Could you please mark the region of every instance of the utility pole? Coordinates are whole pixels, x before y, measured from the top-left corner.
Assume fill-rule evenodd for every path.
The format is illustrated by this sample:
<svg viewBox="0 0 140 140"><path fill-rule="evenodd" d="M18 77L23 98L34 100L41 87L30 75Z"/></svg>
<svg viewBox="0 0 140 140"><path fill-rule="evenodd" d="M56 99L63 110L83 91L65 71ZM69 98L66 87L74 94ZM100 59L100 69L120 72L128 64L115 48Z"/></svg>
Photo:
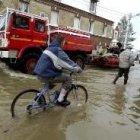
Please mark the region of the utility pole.
<svg viewBox="0 0 140 140"><path fill-rule="evenodd" d="M136 14L132 16L129 16L127 24L125 38L124 43L124 47L125 49L128 41L128 37L130 24L130 20L135 17L138 16L140 16L140 13Z"/></svg>

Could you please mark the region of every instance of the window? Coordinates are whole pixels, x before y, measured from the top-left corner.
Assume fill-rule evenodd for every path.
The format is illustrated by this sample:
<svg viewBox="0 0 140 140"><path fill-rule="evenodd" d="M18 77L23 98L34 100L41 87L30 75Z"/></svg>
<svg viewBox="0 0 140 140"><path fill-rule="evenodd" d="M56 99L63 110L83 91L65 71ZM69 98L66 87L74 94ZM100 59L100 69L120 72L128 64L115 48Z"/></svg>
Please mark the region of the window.
<svg viewBox="0 0 140 140"><path fill-rule="evenodd" d="M44 32L45 30L45 23L41 21L37 21L39 20L35 21L35 31L38 32Z"/></svg>
<svg viewBox="0 0 140 140"><path fill-rule="evenodd" d="M114 33L114 39L117 39L118 37L118 32L116 30Z"/></svg>
<svg viewBox="0 0 140 140"><path fill-rule="evenodd" d="M24 12L28 12L29 10L29 4L26 2L19 2L19 10Z"/></svg>
<svg viewBox="0 0 140 140"><path fill-rule="evenodd" d="M90 32L92 35L94 32L94 21L90 21L89 33Z"/></svg>
<svg viewBox="0 0 140 140"><path fill-rule="evenodd" d="M76 17L74 19L74 28L79 29L80 29L80 18Z"/></svg>
<svg viewBox="0 0 140 140"><path fill-rule="evenodd" d="M50 23L53 25L58 25L58 12L54 11L51 12L51 16Z"/></svg>
<svg viewBox="0 0 140 140"><path fill-rule="evenodd" d="M29 19L25 17L16 16L14 19L14 20L13 24L15 28L29 29Z"/></svg>
<svg viewBox="0 0 140 140"><path fill-rule="evenodd" d="M6 15L2 15L4 16L0 16L0 30L4 30L5 28Z"/></svg>
<svg viewBox="0 0 140 140"><path fill-rule="evenodd" d="M97 0L91 0L90 3L90 11L95 12L96 12Z"/></svg>
<svg viewBox="0 0 140 140"><path fill-rule="evenodd" d="M107 36L108 25L105 23L104 24L103 31L103 35L106 36Z"/></svg>

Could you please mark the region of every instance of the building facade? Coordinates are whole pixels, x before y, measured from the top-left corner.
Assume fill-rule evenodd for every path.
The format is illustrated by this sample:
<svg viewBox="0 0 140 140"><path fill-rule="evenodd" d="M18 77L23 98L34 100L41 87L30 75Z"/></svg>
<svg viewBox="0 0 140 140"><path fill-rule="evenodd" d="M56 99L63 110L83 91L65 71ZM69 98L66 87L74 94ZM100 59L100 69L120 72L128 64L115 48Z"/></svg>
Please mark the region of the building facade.
<svg viewBox="0 0 140 140"><path fill-rule="evenodd" d="M94 45L98 46L99 45L105 46L107 45L109 46L113 37L113 21L111 21L102 17L97 16L96 13L96 8L98 0L0 0L3 2L0 4L0 8L1 10L6 7L10 7L16 9L22 10L27 12L28 11L35 14L40 14L43 16L48 16L49 20L49 23L55 25L65 26L86 32L90 33Z"/></svg>

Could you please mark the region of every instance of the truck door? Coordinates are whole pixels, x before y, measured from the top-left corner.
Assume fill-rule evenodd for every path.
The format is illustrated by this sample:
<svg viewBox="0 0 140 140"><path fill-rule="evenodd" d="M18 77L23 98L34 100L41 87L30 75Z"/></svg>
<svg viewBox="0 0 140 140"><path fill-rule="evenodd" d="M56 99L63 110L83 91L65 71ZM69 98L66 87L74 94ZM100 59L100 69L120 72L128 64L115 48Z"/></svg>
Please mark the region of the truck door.
<svg viewBox="0 0 140 140"><path fill-rule="evenodd" d="M34 22L33 37L33 43L37 45L38 46L43 46L47 44L47 38L48 40L47 36L46 23L44 20L38 19L35 18Z"/></svg>
<svg viewBox="0 0 140 140"><path fill-rule="evenodd" d="M30 19L31 21L30 17L27 17L23 15L19 15L15 14L13 16L13 20L10 35L11 33L10 38L11 36L10 41L10 45L11 43L10 47L13 49L15 49L19 50L24 47L29 46L27 45L32 44L32 36L31 27L30 23L31 25Z"/></svg>

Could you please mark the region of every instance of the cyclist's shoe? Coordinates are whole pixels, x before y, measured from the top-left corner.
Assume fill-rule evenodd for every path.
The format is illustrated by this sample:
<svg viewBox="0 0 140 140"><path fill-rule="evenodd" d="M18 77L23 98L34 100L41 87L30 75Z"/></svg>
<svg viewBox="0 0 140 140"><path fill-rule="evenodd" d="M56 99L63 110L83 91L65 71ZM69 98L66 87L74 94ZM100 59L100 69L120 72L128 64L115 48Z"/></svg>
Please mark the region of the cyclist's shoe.
<svg viewBox="0 0 140 140"><path fill-rule="evenodd" d="M60 106L65 107L69 105L70 105L70 101L66 100L64 100L61 102L60 103L57 99L56 105Z"/></svg>

